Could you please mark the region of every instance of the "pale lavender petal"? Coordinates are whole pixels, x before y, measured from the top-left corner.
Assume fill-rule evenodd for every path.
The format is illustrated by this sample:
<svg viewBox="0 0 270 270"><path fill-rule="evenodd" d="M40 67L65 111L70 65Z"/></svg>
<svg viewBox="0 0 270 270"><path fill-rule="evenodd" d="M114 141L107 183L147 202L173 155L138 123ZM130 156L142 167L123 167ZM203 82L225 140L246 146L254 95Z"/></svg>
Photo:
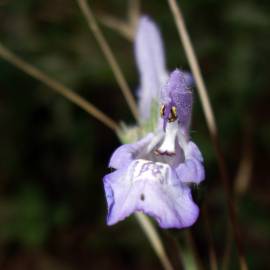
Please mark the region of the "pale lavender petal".
<svg viewBox="0 0 270 270"><path fill-rule="evenodd" d="M203 160L202 155L195 143L191 142L189 142L185 150L184 149L185 155L185 162L180 164L176 169L176 172L179 179L184 183L194 183L198 184L205 179L205 172L203 164Z"/></svg>
<svg viewBox="0 0 270 270"><path fill-rule="evenodd" d="M151 163L147 170L143 170L143 174L139 174L139 179L144 182L143 199L140 199L135 210L141 211L155 218L161 228L182 228L191 226L198 218L199 210L197 206L192 199L190 188L181 183L174 172L169 165L162 163Z"/></svg>
<svg viewBox="0 0 270 270"><path fill-rule="evenodd" d="M201 153L201 152L198 147L193 141L189 141L189 142L186 148L185 149L185 156L188 158L193 158L198 160L202 162L203 162L203 157Z"/></svg>
<svg viewBox="0 0 270 270"><path fill-rule="evenodd" d="M104 182L104 186L107 202L108 207L107 224L112 225L124 219L128 216L133 213L136 207L136 203L137 203L140 192L140 190L133 187L132 183L130 181L126 181L126 175L128 170L125 168L116 171L105 176L103 180Z"/></svg>
<svg viewBox="0 0 270 270"><path fill-rule="evenodd" d="M182 228L190 226L195 222L198 216L199 212L197 205L193 202L190 189L182 184L177 178L175 174L168 165L161 163L156 163L144 160L135 160L128 167L107 175L104 179L104 184L109 211L107 221L108 225L112 225L125 218L135 211L142 211L156 219L161 228Z"/></svg>
<svg viewBox="0 0 270 270"><path fill-rule="evenodd" d="M139 99L139 105L140 115L143 120L147 119L150 115L151 105L153 99L158 101L160 94L161 87L163 86L166 81L168 77L165 65L164 52L163 45L160 33L157 27L149 17L143 16L139 21L137 33L135 39L135 52L136 60L140 75Z"/></svg>
<svg viewBox="0 0 270 270"><path fill-rule="evenodd" d="M138 205L137 209L155 218L161 228L183 228L191 226L197 219L199 214L199 210L196 204L193 202L190 189L187 186L179 185L174 186L157 184L147 182L145 186L144 191L145 196L144 201L141 200L139 205Z"/></svg>
<svg viewBox="0 0 270 270"><path fill-rule="evenodd" d="M119 169L125 167L131 163L137 156L150 142L154 135L151 133L145 137L137 142L136 142L132 144L125 144L117 148L112 155L111 160L110 158L109 166L110 168Z"/></svg>
<svg viewBox="0 0 270 270"><path fill-rule="evenodd" d="M185 163L180 164L180 166L176 169L178 177L184 183L194 183L198 184L202 181L204 180L205 176L204 168L202 164L198 161L193 159L189 159L185 161Z"/></svg>

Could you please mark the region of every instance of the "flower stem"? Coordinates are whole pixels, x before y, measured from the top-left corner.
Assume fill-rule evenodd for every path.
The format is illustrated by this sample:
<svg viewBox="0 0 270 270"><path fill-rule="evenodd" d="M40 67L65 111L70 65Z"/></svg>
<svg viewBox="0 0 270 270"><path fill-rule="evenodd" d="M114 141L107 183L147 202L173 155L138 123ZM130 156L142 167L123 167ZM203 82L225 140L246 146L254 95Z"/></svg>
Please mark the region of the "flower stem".
<svg viewBox="0 0 270 270"><path fill-rule="evenodd" d="M159 258L165 270L173 270L173 268L168 258L161 240L155 228L148 218L142 213L136 213L135 215L138 221L145 233L148 238L148 239Z"/></svg>
<svg viewBox="0 0 270 270"><path fill-rule="evenodd" d="M86 0L77 0L79 6L87 21L89 27L92 31L96 39L109 64L110 65L118 83L135 118L138 123L139 121L137 107L136 103L132 95L128 85L110 47L103 35L88 4ZM166 254L162 241L155 228L151 223L147 217L141 213L137 213L136 217L151 244L153 248L160 260L165 270L174 270Z"/></svg>
<svg viewBox="0 0 270 270"><path fill-rule="evenodd" d="M140 16L140 0L129 0L128 11L128 19L132 27L135 30L138 21Z"/></svg>
<svg viewBox="0 0 270 270"><path fill-rule="evenodd" d="M98 19L101 23L122 35L125 38L129 41L132 42L134 41L136 29L140 14L140 0L129 0L128 3L128 13L127 20L122 20L108 14L99 14Z"/></svg>
<svg viewBox="0 0 270 270"><path fill-rule="evenodd" d="M132 94L127 82L124 77L121 69L109 45L100 29L87 1L88 0L76 0L84 16L87 21L88 25L96 39L102 51L112 70L121 90L128 104L133 115L137 121L139 120L136 102Z"/></svg>
<svg viewBox="0 0 270 270"><path fill-rule="evenodd" d="M203 263L200 256L195 243L191 229L187 229L185 233L186 233L186 237L187 243L189 247L195 262L196 268L199 270L203 270L205 269L203 265Z"/></svg>
<svg viewBox="0 0 270 270"><path fill-rule="evenodd" d="M206 235L207 240L209 248L209 258L210 270L218 270L217 260L215 248L211 230L210 225L206 204L204 204L201 211L202 213L202 217L204 224Z"/></svg>
<svg viewBox="0 0 270 270"><path fill-rule="evenodd" d="M175 0L167 0L172 13L173 13L179 34L181 40L197 86L200 98L205 116L210 135L213 143L216 155L223 185L226 194L227 200L227 204L229 212L229 219L232 226L237 248L241 270L247 270L248 268L246 260L244 255L242 243L238 224L236 214L235 206L233 201L231 197L231 192L229 186L229 179L224 157L221 149L218 136L218 132L214 115L210 101L208 96L207 91L201 72L189 35L187 31L183 17L179 6Z"/></svg>
<svg viewBox="0 0 270 270"><path fill-rule="evenodd" d="M119 129L117 123L89 102L73 91L67 87L55 80L51 78L47 75L35 67L26 62L17 56L3 45L0 42L0 57L24 72L30 76L40 81L56 92L60 94L72 102L77 105L89 114L94 117L106 126L116 132Z"/></svg>
<svg viewBox="0 0 270 270"><path fill-rule="evenodd" d="M221 263L221 270L226 270L230 269L229 266L230 266L231 258L232 246L233 242L232 235L231 224L228 223L227 226L228 227L227 231L226 240L225 249Z"/></svg>

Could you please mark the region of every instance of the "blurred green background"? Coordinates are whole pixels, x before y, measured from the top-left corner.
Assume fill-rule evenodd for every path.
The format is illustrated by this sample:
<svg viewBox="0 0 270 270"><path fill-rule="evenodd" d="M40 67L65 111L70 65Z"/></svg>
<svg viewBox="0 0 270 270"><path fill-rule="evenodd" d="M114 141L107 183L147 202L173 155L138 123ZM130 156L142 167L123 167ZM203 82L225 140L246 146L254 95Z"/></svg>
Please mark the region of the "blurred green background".
<svg viewBox="0 0 270 270"><path fill-rule="evenodd" d="M107 166L111 153L119 144L117 137L108 129L74 105L42 84L0 59L0 269L81 269L163 269L133 216L111 228L105 225L106 207L103 191L102 177L108 172ZM270 201L269 163L270 137L269 110L270 1L232 0L225 1L201 0L179 1L206 81L220 131L221 142L229 169L231 184L237 197L237 209L246 253L250 269L266 269L270 262L269 255L270 224L269 213ZM69 0L0 0L0 41L26 60L73 89L117 121L124 121L132 125L133 120L125 101L107 64L75 1ZM209 221L220 267L228 240L232 242L227 269L239 269L234 244L227 236L227 214L224 195L215 157L198 97L195 92L192 137L200 146L205 158L207 179L199 189L198 204L207 201ZM166 1L148 0L141 3L142 13L150 15L159 25L165 44L168 69L177 67L188 69L187 61L180 43L173 20ZM102 25L103 31L113 49L134 94L139 82L131 43L114 31ZM96 15L109 14L126 19L127 0L90 1ZM206 269L209 269L208 244L203 221L201 217L192 230L196 246ZM192 258L185 231L172 230L168 232L161 232L168 245L169 254L174 258L169 239L174 235L180 243L183 259L193 267Z"/></svg>

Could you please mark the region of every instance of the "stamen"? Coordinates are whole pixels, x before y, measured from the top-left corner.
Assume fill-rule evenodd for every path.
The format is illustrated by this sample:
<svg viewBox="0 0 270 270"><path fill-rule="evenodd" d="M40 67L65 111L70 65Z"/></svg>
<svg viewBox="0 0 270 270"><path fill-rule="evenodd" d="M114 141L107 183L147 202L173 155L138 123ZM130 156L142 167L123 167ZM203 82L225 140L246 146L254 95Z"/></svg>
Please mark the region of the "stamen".
<svg viewBox="0 0 270 270"><path fill-rule="evenodd" d="M167 122L171 123L176 121L178 117L177 116L177 110L176 106L174 106L170 103L166 105L161 105L160 110L160 115L162 119L163 117L163 128L164 132L166 130Z"/></svg>
<svg viewBox="0 0 270 270"><path fill-rule="evenodd" d="M162 105L160 108L160 116L163 117L165 113L165 105Z"/></svg>
<svg viewBox="0 0 270 270"><path fill-rule="evenodd" d="M172 106L169 116L168 120L169 122L173 122L176 121L177 117L177 110L175 106Z"/></svg>

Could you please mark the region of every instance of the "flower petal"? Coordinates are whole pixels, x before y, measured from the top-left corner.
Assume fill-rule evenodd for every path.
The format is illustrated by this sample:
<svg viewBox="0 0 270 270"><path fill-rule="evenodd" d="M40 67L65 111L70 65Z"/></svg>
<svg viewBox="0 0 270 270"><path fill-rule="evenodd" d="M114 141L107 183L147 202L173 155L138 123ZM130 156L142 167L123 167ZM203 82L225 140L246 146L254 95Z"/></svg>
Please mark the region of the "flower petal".
<svg viewBox="0 0 270 270"><path fill-rule="evenodd" d="M163 45L160 33L156 25L152 21L149 17L143 16L139 21L137 33L135 39L135 52L136 60L140 75L141 80L141 84L139 90L139 105L140 115L144 121L150 116L151 104L153 99L159 101L160 92L161 88L167 80L168 76L165 65Z"/></svg>
<svg viewBox="0 0 270 270"><path fill-rule="evenodd" d="M132 144L125 144L117 148L112 155L111 160L110 158L109 166L110 168L119 169L128 166L136 157L139 153L143 152L144 148L149 144L154 135L151 133L145 137L137 142L136 142Z"/></svg>
<svg viewBox="0 0 270 270"><path fill-rule="evenodd" d="M176 172L179 179L184 183L194 183L198 184L205 179L205 174L204 167L202 163L203 162L203 158L201 153L196 144L191 141L190 141L184 150L185 158L185 162L180 164L176 169Z"/></svg>
<svg viewBox="0 0 270 270"><path fill-rule="evenodd" d="M193 202L190 189L189 187L179 184L174 186L168 185L164 185L157 183L146 182L145 186L144 191L145 196L144 201L140 201L140 203L137 209L155 218L161 228L183 228L191 226L197 219L199 214L199 210L196 204Z"/></svg>
<svg viewBox="0 0 270 270"><path fill-rule="evenodd" d="M176 175L170 167L170 166L163 163L156 163L145 160L135 160L127 167L107 175L104 179L104 184L109 211L107 221L108 225L112 225L125 218L136 211L141 211L155 218L161 228L182 228L190 226L196 221L199 211L197 205L193 202L190 190L187 186L185 186L178 180Z"/></svg>
<svg viewBox="0 0 270 270"><path fill-rule="evenodd" d="M134 212L135 210L138 199L141 193L141 189L143 188L142 184L136 185L134 186L132 182L128 179L128 168L123 168L107 175L103 179L108 208L107 223L108 225L112 225L124 219Z"/></svg>

